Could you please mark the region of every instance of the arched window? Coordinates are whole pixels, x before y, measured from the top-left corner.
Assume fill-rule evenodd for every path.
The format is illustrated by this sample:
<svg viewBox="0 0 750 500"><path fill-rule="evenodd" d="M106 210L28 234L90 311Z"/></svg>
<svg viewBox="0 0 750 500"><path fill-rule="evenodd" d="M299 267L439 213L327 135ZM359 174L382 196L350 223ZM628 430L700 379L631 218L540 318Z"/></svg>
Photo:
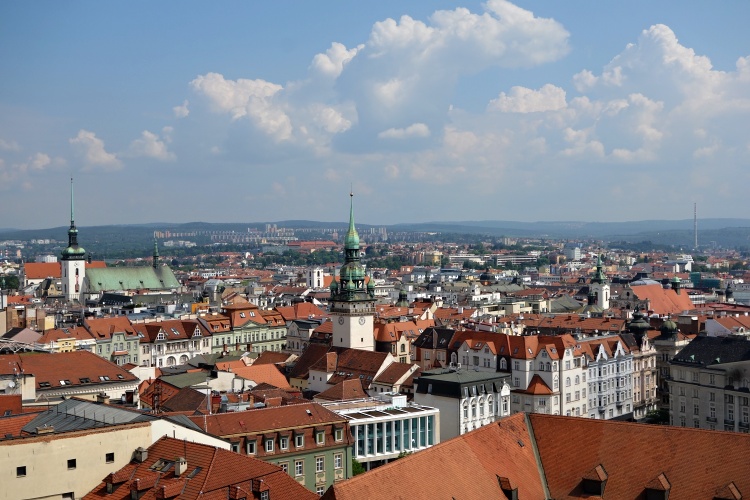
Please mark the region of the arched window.
<svg viewBox="0 0 750 500"><path fill-rule="evenodd" d="M571 385L571 381L570 377L566 377L565 382L565 386L568 387Z"/></svg>
<svg viewBox="0 0 750 500"><path fill-rule="evenodd" d="M505 358L501 358L500 361L500 369L502 370L506 370L507 368L507 363Z"/></svg>
<svg viewBox="0 0 750 500"><path fill-rule="evenodd" d="M173 366L176 364L176 360L174 357L170 356L169 356L166 361L167 362L167 366Z"/></svg>
<svg viewBox="0 0 750 500"><path fill-rule="evenodd" d="M184 364L187 363L188 359L188 357L187 355L184 355L180 356L180 361L179 359L180 364Z"/></svg>
<svg viewBox="0 0 750 500"><path fill-rule="evenodd" d="M558 389L559 385L559 383L558 376L555 376L553 380L553 389Z"/></svg>
<svg viewBox="0 0 750 500"><path fill-rule="evenodd" d="M548 362L546 363L547 371L551 371L552 367L551 369L551 364Z"/></svg>
<svg viewBox="0 0 750 500"><path fill-rule="evenodd" d="M580 382L580 378L577 374L575 377L575 383L577 386Z"/></svg>
<svg viewBox="0 0 750 500"><path fill-rule="evenodd" d="M539 369L540 371L544 371L544 364L545 363L541 362L539 364Z"/></svg>

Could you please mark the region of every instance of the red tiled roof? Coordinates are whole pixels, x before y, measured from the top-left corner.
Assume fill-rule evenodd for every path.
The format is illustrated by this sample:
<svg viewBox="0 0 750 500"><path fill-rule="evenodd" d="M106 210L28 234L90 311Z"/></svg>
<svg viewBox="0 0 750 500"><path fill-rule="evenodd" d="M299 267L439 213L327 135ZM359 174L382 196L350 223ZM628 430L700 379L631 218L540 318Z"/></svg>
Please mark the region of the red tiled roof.
<svg viewBox="0 0 750 500"><path fill-rule="evenodd" d="M234 374L238 377L253 381L257 384L263 383L267 383L283 389L291 389L285 377L274 364L254 364L248 366L236 367L232 369Z"/></svg>
<svg viewBox="0 0 750 500"><path fill-rule="evenodd" d="M24 273L25 279L44 279L49 277L54 278L61 278L61 263L59 262L48 263L36 262L28 262L24 264Z"/></svg>
<svg viewBox="0 0 750 500"><path fill-rule="evenodd" d="M4 368L18 364L26 374L34 374L36 382L36 390L55 389L69 386L73 387L87 384L80 379L89 379L91 384L115 384L125 382L138 382L138 378L121 367L88 351L74 351L48 354L26 353L18 355L0 355L0 372ZM39 386L44 383L50 386Z"/></svg>
<svg viewBox="0 0 750 500"><path fill-rule="evenodd" d="M126 500L131 497L131 488L140 491L142 499L164 498L159 494L176 494L182 500L211 500L226 499L232 490L253 491L253 480L259 486L261 480L273 500L312 500L318 497L298 483L279 467L257 459L210 446L164 437L148 448L148 458L142 463L132 462L119 471L111 475L85 496L86 500L101 499ZM174 461L176 457L187 457L186 476L176 478L174 466L162 474L151 468L160 460ZM111 494L106 493L106 480L122 482Z"/></svg>
<svg viewBox="0 0 750 500"><path fill-rule="evenodd" d="M359 378L354 378L341 381L325 391L320 393L315 396L315 400L340 401L355 399L359 399L368 397L367 393L363 390L362 384Z"/></svg>
<svg viewBox="0 0 750 500"><path fill-rule="evenodd" d="M277 307L274 309L279 312L285 321L302 320L310 319L310 317L319 318L328 316L326 312L309 302L302 302L294 304L293 306Z"/></svg>
<svg viewBox="0 0 750 500"><path fill-rule="evenodd" d="M346 418L335 413L316 403L310 402L298 404L271 407L203 416L188 417L202 429L215 436L223 437L277 430L334 423L347 422Z"/></svg>
<svg viewBox="0 0 750 500"><path fill-rule="evenodd" d="M631 287L633 292L639 300L649 300L649 309L660 315L676 314L693 309L694 307L688 295L684 290L678 295L674 289L664 289L660 284L653 284L649 285L640 285Z"/></svg>
<svg viewBox="0 0 750 500"><path fill-rule="evenodd" d="M603 498L624 499L642 498L647 486L656 489L669 488L670 498L685 499L702 498L736 498L739 492L750 491L750 453L750 438L748 434L539 414L519 413L332 486L323 496L324 500L415 498L445 498L505 498L501 485L518 487L518 498L592 499L601 497L582 492L582 478L607 478ZM686 460L702 465L697 467L685 466Z"/></svg>

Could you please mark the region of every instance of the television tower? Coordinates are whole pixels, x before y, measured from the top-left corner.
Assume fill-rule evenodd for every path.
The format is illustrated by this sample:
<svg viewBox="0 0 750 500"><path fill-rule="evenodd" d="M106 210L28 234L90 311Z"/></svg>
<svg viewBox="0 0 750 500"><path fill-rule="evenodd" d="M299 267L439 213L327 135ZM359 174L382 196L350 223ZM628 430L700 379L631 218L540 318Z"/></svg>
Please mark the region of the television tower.
<svg viewBox="0 0 750 500"><path fill-rule="evenodd" d="M697 213L697 203L694 202L694 249L697 250L698 248L698 234Z"/></svg>

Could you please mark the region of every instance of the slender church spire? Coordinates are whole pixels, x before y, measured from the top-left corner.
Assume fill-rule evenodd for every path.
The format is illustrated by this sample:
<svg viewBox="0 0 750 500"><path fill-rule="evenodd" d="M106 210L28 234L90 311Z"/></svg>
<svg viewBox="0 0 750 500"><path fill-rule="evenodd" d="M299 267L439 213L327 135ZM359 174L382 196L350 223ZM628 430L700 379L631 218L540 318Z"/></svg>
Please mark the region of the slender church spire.
<svg viewBox="0 0 750 500"><path fill-rule="evenodd" d="M68 237L69 239L67 248L64 249L62 253L63 260L80 260L84 259L85 250L78 245L77 237L78 233L74 219L74 200L73 179L71 176L70 183L70 226L68 232Z"/></svg>

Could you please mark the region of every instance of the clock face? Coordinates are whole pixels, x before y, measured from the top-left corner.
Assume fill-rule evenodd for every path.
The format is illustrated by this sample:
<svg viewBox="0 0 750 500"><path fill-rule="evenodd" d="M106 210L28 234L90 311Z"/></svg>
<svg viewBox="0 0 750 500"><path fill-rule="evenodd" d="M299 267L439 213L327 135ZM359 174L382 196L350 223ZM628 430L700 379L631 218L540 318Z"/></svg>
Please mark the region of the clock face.
<svg viewBox="0 0 750 500"><path fill-rule="evenodd" d="M345 320L344 319L343 317L339 317L338 319L338 323L341 325L343 325Z"/></svg>
<svg viewBox="0 0 750 500"><path fill-rule="evenodd" d="M365 319L364 317L360 317L358 321L360 325L364 325L366 320Z"/></svg>

